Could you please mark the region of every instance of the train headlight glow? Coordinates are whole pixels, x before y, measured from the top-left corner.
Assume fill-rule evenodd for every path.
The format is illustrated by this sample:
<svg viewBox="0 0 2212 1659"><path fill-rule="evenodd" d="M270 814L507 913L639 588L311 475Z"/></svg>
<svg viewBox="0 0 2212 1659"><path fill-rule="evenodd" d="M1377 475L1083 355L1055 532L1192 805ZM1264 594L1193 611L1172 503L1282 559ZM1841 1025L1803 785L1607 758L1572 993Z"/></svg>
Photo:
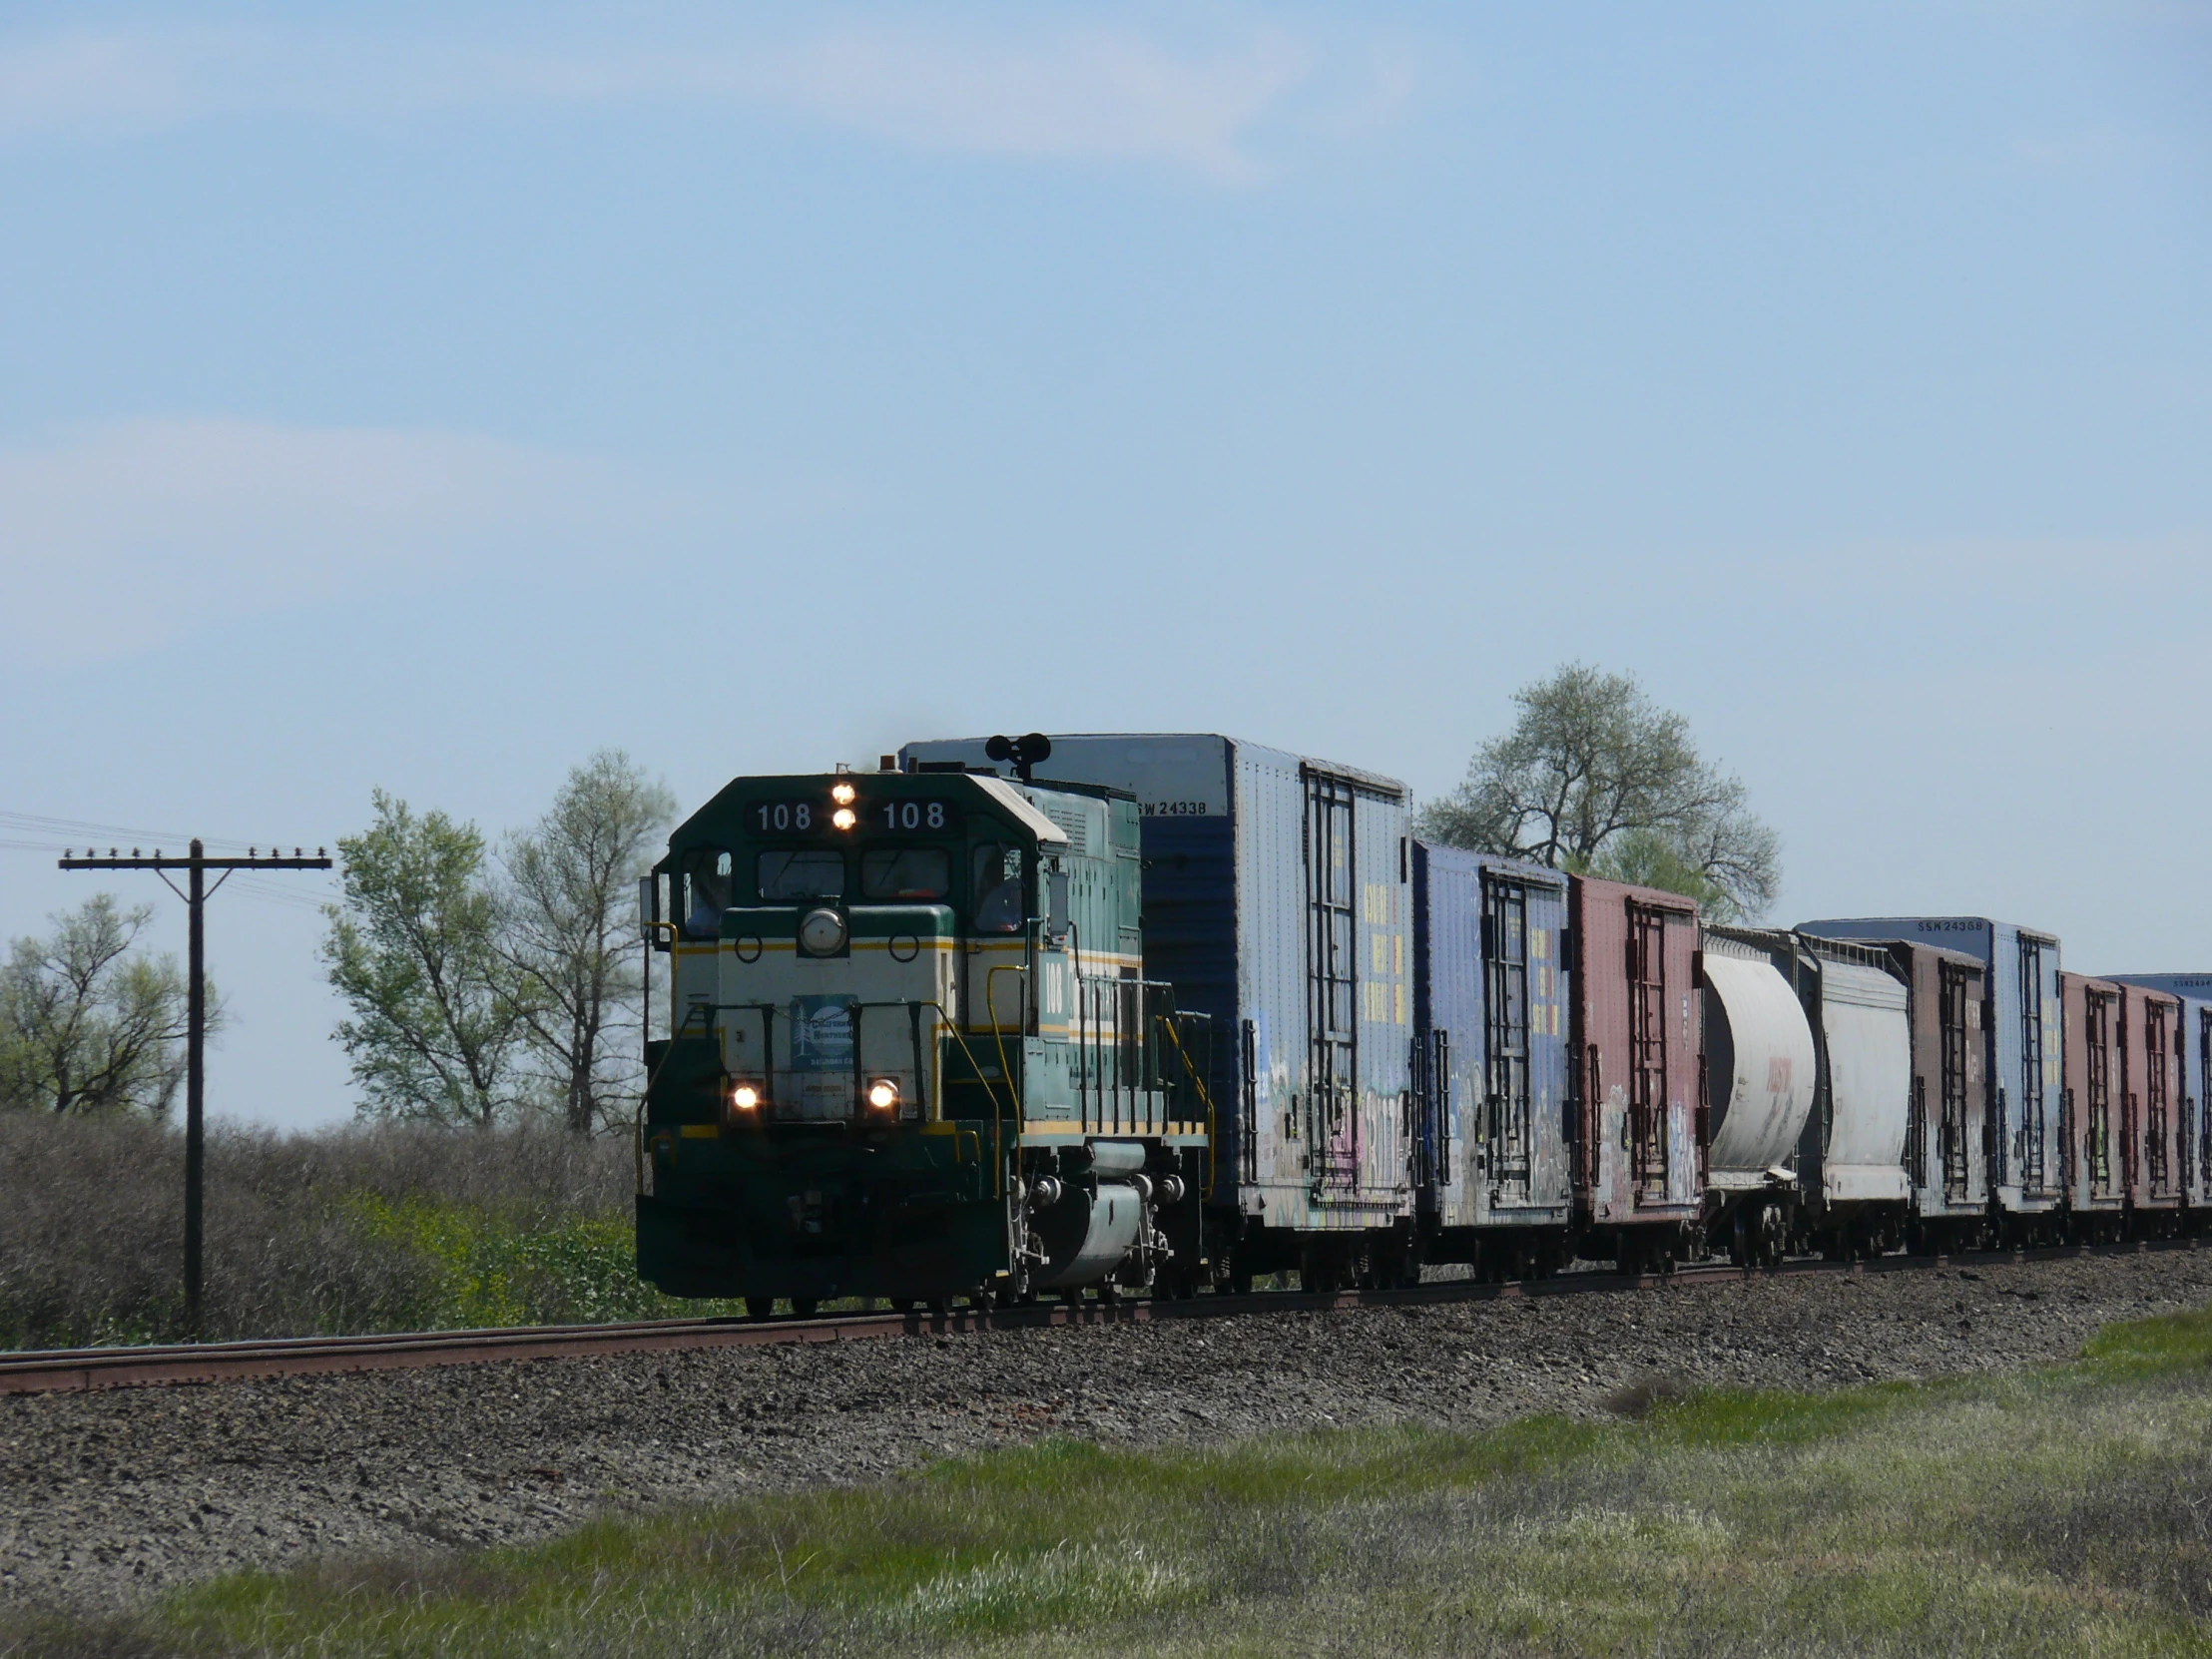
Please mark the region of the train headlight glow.
<svg viewBox="0 0 2212 1659"><path fill-rule="evenodd" d="M733 1108L741 1112L752 1112L760 1106L762 1097L760 1087L753 1082L741 1081L733 1086L730 1097Z"/></svg>
<svg viewBox="0 0 2212 1659"><path fill-rule="evenodd" d="M899 1092L895 1083L887 1079L876 1079L869 1084L865 1095L869 1106L880 1111L892 1110L898 1104Z"/></svg>
<svg viewBox="0 0 2212 1659"><path fill-rule="evenodd" d="M850 807L856 799L856 790L851 784L839 782L833 786L830 793L833 801L838 807Z"/></svg>
<svg viewBox="0 0 2212 1659"><path fill-rule="evenodd" d="M840 807L833 813L831 823L836 830L849 831L856 827L857 816L850 808Z"/></svg>

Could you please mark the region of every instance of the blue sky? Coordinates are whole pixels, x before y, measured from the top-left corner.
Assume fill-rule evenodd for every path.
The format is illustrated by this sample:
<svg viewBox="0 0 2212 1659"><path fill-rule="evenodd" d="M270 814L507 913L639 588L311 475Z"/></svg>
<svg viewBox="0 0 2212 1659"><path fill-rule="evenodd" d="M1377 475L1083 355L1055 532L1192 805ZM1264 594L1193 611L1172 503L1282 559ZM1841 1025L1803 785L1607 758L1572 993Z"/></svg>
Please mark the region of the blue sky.
<svg viewBox="0 0 2212 1659"><path fill-rule="evenodd" d="M1782 918L1897 909L1988 910L2060 931L2069 965L2102 971L2212 965L2212 881L2195 830L2212 810L2212 5L1982 3L1693 7L9 7L0 35L0 812L229 839L327 842L361 825L372 786L500 828L525 822L593 747L622 744L696 802L733 774L864 762L906 738L1004 729L1222 729L1449 789L1517 686L1572 657L1634 672L1744 778L1786 841ZM273 1124L342 1118L351 1101L316 960L318 881L271 876L216 901L210 952L237 1018L211 1068L219 1108ZM52 870L49 831L0 829L0 932L23 933L94 885Z"/></svg>

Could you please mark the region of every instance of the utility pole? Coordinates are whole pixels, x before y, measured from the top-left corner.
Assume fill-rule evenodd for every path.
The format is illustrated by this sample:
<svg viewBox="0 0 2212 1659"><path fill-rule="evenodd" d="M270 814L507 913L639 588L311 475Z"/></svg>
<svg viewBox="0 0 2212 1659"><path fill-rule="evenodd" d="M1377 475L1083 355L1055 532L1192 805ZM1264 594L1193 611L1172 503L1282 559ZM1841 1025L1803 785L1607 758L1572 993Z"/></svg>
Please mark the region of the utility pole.
<svg viewBox="0 0 2212 1659"><path fill-rule="evenodd" d="M276 847L265 857L256 846L244 857L207 857L202 839L194 837L187 857L165 856L159 847L152 856L142 856L136 846L128 857L112 846L103 858L89 848L81 859L71 852L58 861L61 869L152 869L189 904L189 960L184 1262L185 1322L189 1341L200 1339L203 1292L204 1092L204 1055L206 1024L204 901L238 869L330 869L333 863L321 846L312 857L296 847L288 858ZM169 875L170 870L188 871L188 888L180 890ZM209 868L222 871L211 888L204 883Z"/></svg>

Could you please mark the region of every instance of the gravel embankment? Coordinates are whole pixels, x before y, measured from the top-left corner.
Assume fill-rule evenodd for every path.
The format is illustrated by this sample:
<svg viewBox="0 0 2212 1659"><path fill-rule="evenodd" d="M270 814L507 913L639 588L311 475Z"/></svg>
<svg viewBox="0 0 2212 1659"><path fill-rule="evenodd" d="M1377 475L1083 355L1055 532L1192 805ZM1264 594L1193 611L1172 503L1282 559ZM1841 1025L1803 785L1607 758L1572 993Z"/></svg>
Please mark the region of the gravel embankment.
<svg viewBox="0 0 2212 1659"><path fill-rule="evenodd" d="M2186 1251L1950 1271L1817 1276L1541 1300L671 1355L563 1360L334 1377L0 1398L0 1606L123 1607L164 1586L248 1565L281 1566L319 1555L517 1542L560 1531L603 1509L701 1502L777 1486L869 1479L928 1458L1059 1433L1125 1443L1231 1437L1284 1428L1416 1421L1472 1427L1540 1409L1598 1410L1615 1387L1657 1375L1716 1384L1814 1386L2011 1367L2069 1357L2103 1324L2212 1302L2212 1252Z"/></svg>

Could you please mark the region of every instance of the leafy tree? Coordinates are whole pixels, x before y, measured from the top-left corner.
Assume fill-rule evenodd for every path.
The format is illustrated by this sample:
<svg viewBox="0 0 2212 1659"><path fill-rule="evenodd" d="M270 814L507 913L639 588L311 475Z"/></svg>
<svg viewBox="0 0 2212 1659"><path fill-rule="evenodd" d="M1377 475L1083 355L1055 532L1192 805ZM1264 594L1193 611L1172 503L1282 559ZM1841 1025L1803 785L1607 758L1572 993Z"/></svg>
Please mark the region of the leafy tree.
<svg viewBox="0 0 2212 1659"><path fill-rule="evenodd" d="M519 1065L532 1005L498 944L503 908L489 878L484 838L475 828L434 811L419 817L380 790L373 794L374 823L363 834L339 840L344 902L324 908L331 927L322 948L330 982L352 1010L333 1033L352 1059L352 1075L365 1091L363 1115L489 1125L519 1105Z"/></svg>
<svg viewBox="0 0 2212 1659"><path fill-rule="evenodd" d="M638 1089L643 1047L624 1036L644 1027L634 879L652 864L653 843L676 814L676 798L619 750L600 752L572 771L550 809L534 829L511 837L506 852L505 924L499 945L521 988L528 1040L543 1079L570 1131L586 1136L615 1119L622 1098Z"/></svg>
<svg viewBox="0 0 2212 1659"><path fill-rule="evenodd" d="M1721 920L1756 914L1774 900L1780 884L1779 839L1750 810L1743 782L1700 758L1683 716L1656 706L1633 679L1572 663L1515 694L1518 717L1512 731L1479 749L1460 788L1421 814L1420 832L1439 841L1686 893Z"/></svg>
<svg viewBox="0 0 2212 1659"><path fill-rule="evenodd" d="M0 1109L76 1114L135 1111L159 1115L169 1110L184 1076L188 1005L185 979L173 957L136 951L136 940L153 915L150 905L123 911L111 894L99 893L75 910L52 918L57 930L50 938L17 937L0 972ZM221 1006L211 990L206 1015L211 1034L222 1022Z"/></svg>

